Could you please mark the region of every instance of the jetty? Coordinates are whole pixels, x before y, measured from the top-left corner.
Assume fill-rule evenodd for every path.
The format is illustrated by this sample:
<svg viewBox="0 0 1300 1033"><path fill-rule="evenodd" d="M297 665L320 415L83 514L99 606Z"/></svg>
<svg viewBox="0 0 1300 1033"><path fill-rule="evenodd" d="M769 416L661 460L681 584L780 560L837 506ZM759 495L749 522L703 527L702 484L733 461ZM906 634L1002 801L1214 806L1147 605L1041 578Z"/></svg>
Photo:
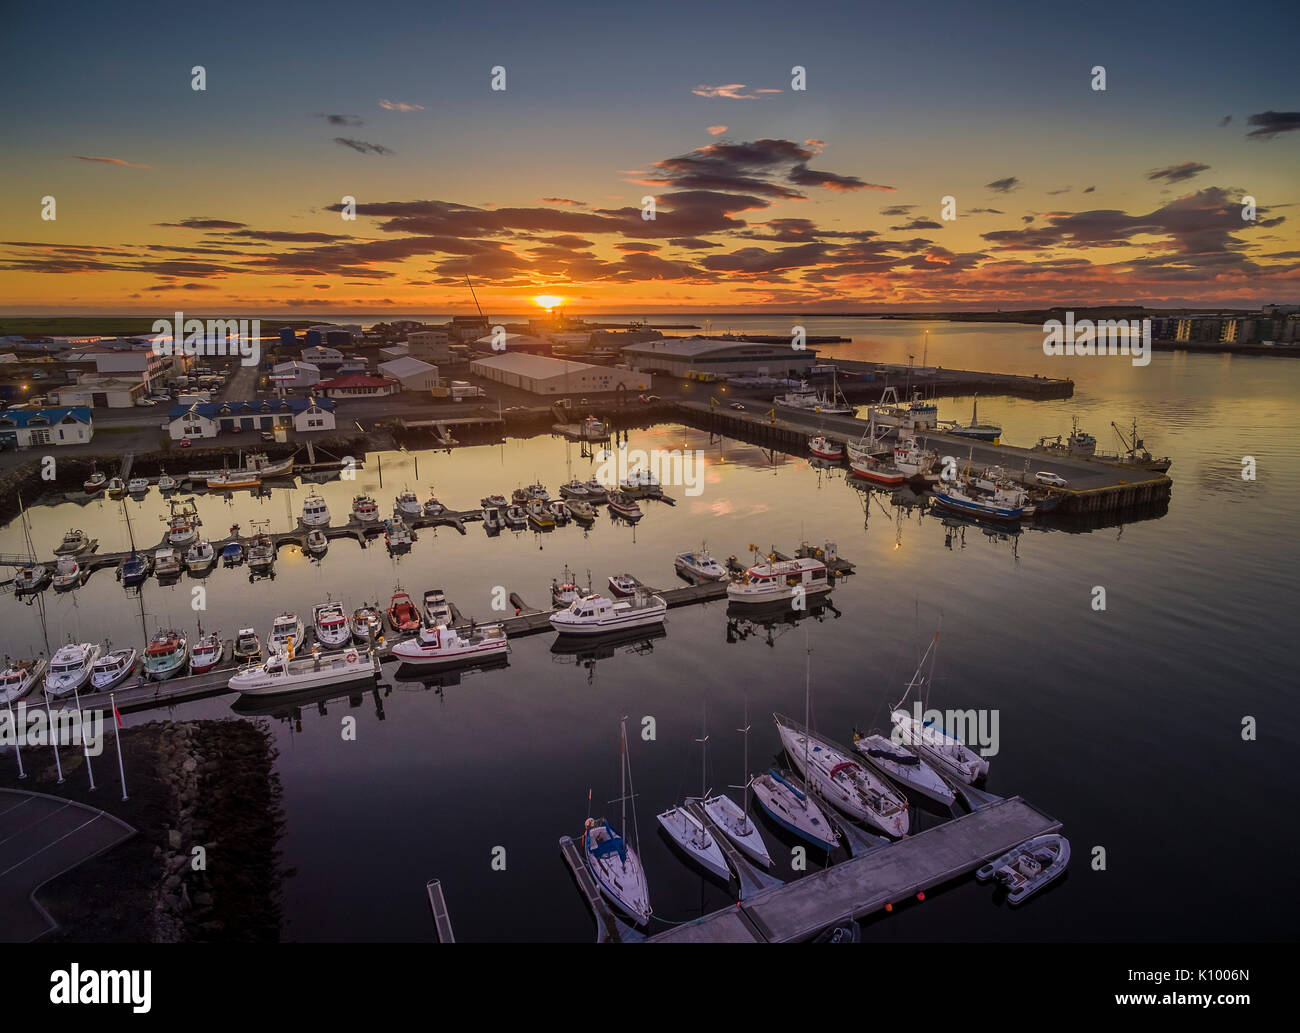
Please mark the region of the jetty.
<svg viewBox="0 0 1300 1033"><path fill-rule="evenodd" d="M435 926L440 943L446 944L456 942L443 892L441 881L435 878L427 883L426 888L430 906L435 922Z"/></svg>

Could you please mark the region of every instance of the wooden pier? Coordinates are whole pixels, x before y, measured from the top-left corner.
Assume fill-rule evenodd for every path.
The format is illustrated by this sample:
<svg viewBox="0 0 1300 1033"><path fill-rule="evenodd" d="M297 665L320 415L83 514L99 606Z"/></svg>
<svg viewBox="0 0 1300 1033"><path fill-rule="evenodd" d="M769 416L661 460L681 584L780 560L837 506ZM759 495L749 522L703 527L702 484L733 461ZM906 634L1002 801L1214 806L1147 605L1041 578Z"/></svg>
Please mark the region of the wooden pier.
<svg viewBox="0 0 1300 1033"><path fill-rule="evenodd" d="M455 939L440 880L436 879L427 882L426 889L430 906L435 922L435 926L440 943L445 944L454 943Z"/></svg>
<svg viewBox="0 0 1300 1033"><path fill-rule="evenodd" d="M1034 837L1058 831L1061 823L1020 798L1016 797L996 801L960 817L741 901L738 905L714 912L693 923L681 925L650 937L647 942L795 942L808 940L835 923L865 917L924 891L966 875L984 863Z"/></svg>

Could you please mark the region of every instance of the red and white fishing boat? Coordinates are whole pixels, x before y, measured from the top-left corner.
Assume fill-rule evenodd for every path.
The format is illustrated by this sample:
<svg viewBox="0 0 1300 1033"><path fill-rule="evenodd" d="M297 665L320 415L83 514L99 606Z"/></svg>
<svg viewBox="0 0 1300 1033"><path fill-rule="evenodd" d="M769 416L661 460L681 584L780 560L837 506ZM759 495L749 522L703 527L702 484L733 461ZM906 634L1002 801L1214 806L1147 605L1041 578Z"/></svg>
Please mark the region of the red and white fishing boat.
<svg viewBox="0 0 1300 1033"><path fill-rule="evenodd" d="M844 449L842 444L822 435L818 435L811 438L808 445L810 451L815 457L830 461L840 461L844 455Z"/></svg>
<svg viewBox="0 0 1300 1033"><path fill-rule="evenodd" d="M92 474L83 484L84 491L88 494L96 494L104 489L107 483L107 477L103 472L95 470Z"/></svg>
<svg viewBox="0 0 1300 1033"><path fill-rule="evenodd" d="M202 633L200 628L200 637L190 645L190 666L192 674L201 674L211 670L219 664L223 658L225 646L219 632Z"/></svg>
<svg viewBox="0 0 1300 1033"><path fill-rule="evenodd" d="M871 482L887 486L901 486L905 479L903 472L890 460L877 459L866 455L860 458L853 459L850 464L853 474Z"/></svg>
<svg viewBox="0 0 1300 1033"><path fill-rule="evenodd" d="M407 592L399 590L392 595L387 613L390 625L395 632L400 634L414 632L422 626L419 611Z"/></svg>
<svg viewBox="0 0 1300 1033"><path fill-rule="evenodd" d="M612 593L619 597L629 597L634 594L640 583L631 574L623 573L612 575L608 578L608 584Z"/></svg>
<svg viewBox="0 0 1300 1033"><path fill-rule="evenodd" d="M393 647L392 654L405 664L420 665L434 665L476 660L508 653L509 647L505 632L499 624L471 628L463 633L445 625L421 628L418 638L401 641Z"/></svg>
<svg viewBox="0 0 1300 1033"><path fill-rule="evenodd" d="M609 509L625 519L631 521L640 519L643 514L637 502L621 491L613 491L608 494L608 505Z"/></svg>

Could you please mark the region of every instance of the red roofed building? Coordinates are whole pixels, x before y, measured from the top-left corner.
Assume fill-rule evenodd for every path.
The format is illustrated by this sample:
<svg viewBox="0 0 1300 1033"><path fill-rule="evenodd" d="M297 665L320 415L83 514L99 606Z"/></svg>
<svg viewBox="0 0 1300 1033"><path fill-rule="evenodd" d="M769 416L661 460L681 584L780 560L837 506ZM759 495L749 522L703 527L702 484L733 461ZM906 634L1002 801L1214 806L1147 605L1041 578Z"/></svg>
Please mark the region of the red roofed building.
<svg viewBox="0 0 1300 1033"><path fill-rule="evenodd" d="M397 393L400 389L400 384L393 380L386 378L353 373L326 380L319 381L314 387L315 393L326 397L335 398L383 396Z"/></svg>

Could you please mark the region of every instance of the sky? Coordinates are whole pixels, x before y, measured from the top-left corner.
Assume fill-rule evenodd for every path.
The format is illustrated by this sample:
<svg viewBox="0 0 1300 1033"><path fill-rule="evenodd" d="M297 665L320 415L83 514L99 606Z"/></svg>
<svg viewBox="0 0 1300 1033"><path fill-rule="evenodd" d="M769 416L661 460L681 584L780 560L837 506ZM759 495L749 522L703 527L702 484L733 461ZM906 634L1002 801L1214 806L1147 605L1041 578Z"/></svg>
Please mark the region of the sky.
<svg viewBox="0 0 1300 1033"><path fill-rule="evenodd" d="M9 5L0 53L0 312L11 314L155 313L385 313L473 311L466 275L490 313L538 311L536 298L561 298L569 314L687 310L924 311L1099 304L1239 306L1300 301L1300 78L1290 52L1300 21L1297 4L811 3L610 4L244 3Z"/></svg>

